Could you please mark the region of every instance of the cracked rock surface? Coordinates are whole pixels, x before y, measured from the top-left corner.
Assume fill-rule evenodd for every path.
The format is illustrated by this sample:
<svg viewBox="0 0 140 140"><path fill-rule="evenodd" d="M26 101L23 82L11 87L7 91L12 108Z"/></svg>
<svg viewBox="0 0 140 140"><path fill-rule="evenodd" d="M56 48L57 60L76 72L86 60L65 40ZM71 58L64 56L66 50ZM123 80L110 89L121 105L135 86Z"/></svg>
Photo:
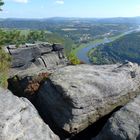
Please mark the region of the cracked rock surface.
<svg viewBox="0 0 140 140"><path fill-rule="evenodd" d="M114 114L108 121L101 132L99 134L97 137L92 139L93 140L140 140L140 96L139 96L133 100L133 101L129 103L125 106L119 111L115 113Z"/></svg>
<svg viewBox="0 0 140 140"><path fill-rule="evenodd" d="M116 107L124 105L132 99L139 94L140 88L140 68L137 64L129 63L121 65L119 64L115 65L93 66L88 65L70 66L60 69L52 74L49 80L47 80L40 90L38 94L38 104L44 112L49 112L52 119L59 128L61 128L70 133L77 133L83 130L107 114L113 111Z"/></svg>
<svg viewBox="0 0 140 140"><path fill-rule="evenodd" d="M8 90L4 90L0 88L0 140L59 140L59 139L42 120L38 114L36 110L33 106L27 99L23 98L19 98L15 96Z"/></svg>

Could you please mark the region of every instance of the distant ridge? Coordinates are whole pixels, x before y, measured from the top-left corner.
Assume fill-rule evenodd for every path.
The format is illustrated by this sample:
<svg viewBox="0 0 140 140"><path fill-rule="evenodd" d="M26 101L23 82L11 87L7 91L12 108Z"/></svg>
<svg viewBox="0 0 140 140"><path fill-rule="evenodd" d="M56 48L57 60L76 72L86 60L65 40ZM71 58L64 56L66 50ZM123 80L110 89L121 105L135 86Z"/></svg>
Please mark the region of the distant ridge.
<svg viewBox="0 0 140 140"><path fill-rule="evenodd" d="M51 26L57 27L56 26L57 24L61 24L62 25L63 23L68 24L66 23L71 23L71 24L76 22L83 23L98 24L102 23L109 24L140 24L140 17L135 17L127 18L129 17L108 18L77 18L73 17L69 18L65 17L53 17L51 18L44 18L36 19L30 18L32 19L20 18L0 18L0 28L9 28L26 29L40 29L42 30L47 29Z"/></svg>

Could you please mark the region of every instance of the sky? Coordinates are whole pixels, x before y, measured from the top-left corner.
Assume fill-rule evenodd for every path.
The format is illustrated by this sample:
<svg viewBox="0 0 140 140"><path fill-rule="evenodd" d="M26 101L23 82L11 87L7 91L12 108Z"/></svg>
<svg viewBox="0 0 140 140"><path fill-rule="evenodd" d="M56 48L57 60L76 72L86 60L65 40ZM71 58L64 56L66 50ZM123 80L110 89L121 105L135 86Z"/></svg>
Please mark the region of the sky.
<svg viewBox="0 0 140 140"><path fill-rule="evenodd" d="M0 18L40 18L59 17L75 17L90 18L90 17L94 18L98 18L117 17L129 17L140 16L140 0L4 0L5 4L2 8L3 10L0 14Z"/></svg>

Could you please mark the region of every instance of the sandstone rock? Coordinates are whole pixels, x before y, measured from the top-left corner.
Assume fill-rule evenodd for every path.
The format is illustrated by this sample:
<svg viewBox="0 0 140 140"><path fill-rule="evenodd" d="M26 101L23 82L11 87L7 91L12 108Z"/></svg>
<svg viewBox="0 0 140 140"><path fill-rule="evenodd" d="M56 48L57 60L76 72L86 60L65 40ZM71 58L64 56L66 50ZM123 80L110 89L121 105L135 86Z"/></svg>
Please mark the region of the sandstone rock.
<svg viewBox="0 0 140 140"><path fill-rule="evenodd" d="M46 43L41 43L37 44L37 46L40 50L42 55L43 54L50 53L52 50L52 44Z"/></svg>
<svg viewBox="0 0 140 140"><path fill-rule="evenodd" d="M117 112L110 118L106 124L103 129L97 137L92 139L93 140L140 140L140 96L138 96L138 97L134 99L135 100L129 103L124 107Z"/></svg>
<svg viewBox="0 0 140 140"><path fill-rule="evenodd" d="M16 95L20 97L25 97L29 99L34 98L32 95L36 94L40 87L47 78L49 77L50 73L46 72L48 71L32 71L32 73L25 73L23 72L19 73L13 77L8 79L8 88Z"/></svg>
<svg viewBox="0 0 140 140"><path fill-rule="evenodd" d="M0 89L0 140L60 140L41 119L35 109L29 101L23 98L19 98L15 96L9 91Z"/></svg>
<svg viewBox="0 0 140 140"><path fill-rule="evenodd" d="M12 56L12 67L22 67L24 66L29 67L28 64L29 66L31 62L35 61L35 59L39 58L41 56L41 52L39 48L35 47L32 47L28 48L19 48L11 50L11 52L10 52Z"/></svg>
<svg viewBox="0 0 140 140"><path fill-rule="evenodd" d="M77 133L88 127L88 126L92 124L102 117L111 112L117 107L125 104L131 99L135 97L139 93L140 89L140 67L136 64L129 65L129 63L124 65L115 65L93 66L85 65L73 66L69 66L61 69L52 74L49 80L45 82L45 83L41 88L38 94L38 104L44 112L50 112L52 120L56 123L59 128L61 128L70 133Z"/></svg>
<svg viewBox="0 0 140 140"><path fill-rule="evenodd" d="M5 52L7 52L11 55L12 59L11 68L18 70L22 69L23 70L30 69L32 67L38 67L50 69L53 69L58 67L58 65L62 65L61 61L65 62L64 63L63 65L66 65L67 63L67 59L65 58L59 58L58 52L56 51L55 53L52 49L52 48L51 44L48 44L43 43L39 44L32 44L28 46L29 45L24 46L26 45L21 46L18 48L12 46L8 46L6 50L5 48Z"/></svg>
<svg viewBox="0 0 140 140"><path fill-rule="evenodd" d="M20 69L14 68L10 68L9 74L8 77L11 78L15 76L16 75L20 76L21 77L32 76L38 74L42 72L48 71L46 68L41 65L36 66L35 64L31 64L31 66L29 68L25 69L18 68Z"/></svg>

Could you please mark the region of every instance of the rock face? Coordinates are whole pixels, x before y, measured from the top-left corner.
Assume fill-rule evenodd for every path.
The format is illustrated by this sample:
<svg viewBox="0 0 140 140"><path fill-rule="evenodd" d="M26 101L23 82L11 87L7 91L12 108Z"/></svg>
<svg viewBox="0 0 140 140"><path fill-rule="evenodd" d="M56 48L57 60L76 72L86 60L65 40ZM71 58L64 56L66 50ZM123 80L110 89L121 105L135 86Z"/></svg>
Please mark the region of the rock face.
<svg viewBox="0 0 140 140"><path fill-rule="evenodd" d="M73 66L69 66L61 69L52 74L49 80L47 80L41 88L38 94L38 104L44 112L49 112L52 119L59 128L61 128L70 133L77 133L88 127L88 126L92 124L102 117L111 112L117 107L125 104L133 98L139 93L140 89L140 67L136 64L130 63L126 63L128 64L121 65L93 66L85 65Z"/></svg>
<svg viewBox="0 0 140 140"><path fill-rule="evenodd" d="M56 69L58 67L65 66L67 63L67 59L63 57L61 59L59 56L60 51L53 51L52 45L47 43L48 44L42 43L38 44L32 44L28 46L29 45L24 46L26 45L21 46L18 48L17 48L13 46L9 46L4 50L7 52L11 55L12 59L12 63L11 65L12 71L14 68L14 72L17 71L40 67L41 68L47 68L49 70ZM64 51L62 50L61 50L62 52Z"/></svg>
<svg viewBox="0 0 140 140"><path fill-rule="evenodd" d="M37 112L30 102L23 98L19 98L13 95L10 91L6 90L4 90L0 88L0 140L59 140L59 139L50 129L46 124L42 121Z"/></svg>
<svg viewBox="0 0 140 140"><path fill-rule="evenodd" d="M18 67L24 67L22 66L26 67L24 66L28 67L29 63L30 61L30 63L34 61L41 56L41 53L39 48L35 47L29 47L31 48L26 47L28 48L22 48L12 49L12 51L10 52L12 56L13 60L12 58L12 66L13 68Z"/></svg>
<svg viewBox="0 0 140 140"><path fill-rule="evenodd" d="M119 111L114 114L109 120L101 132L97 137L92 139L93 140L140 140L140 96L138 96L135 100L129 103Z"/></svg>

